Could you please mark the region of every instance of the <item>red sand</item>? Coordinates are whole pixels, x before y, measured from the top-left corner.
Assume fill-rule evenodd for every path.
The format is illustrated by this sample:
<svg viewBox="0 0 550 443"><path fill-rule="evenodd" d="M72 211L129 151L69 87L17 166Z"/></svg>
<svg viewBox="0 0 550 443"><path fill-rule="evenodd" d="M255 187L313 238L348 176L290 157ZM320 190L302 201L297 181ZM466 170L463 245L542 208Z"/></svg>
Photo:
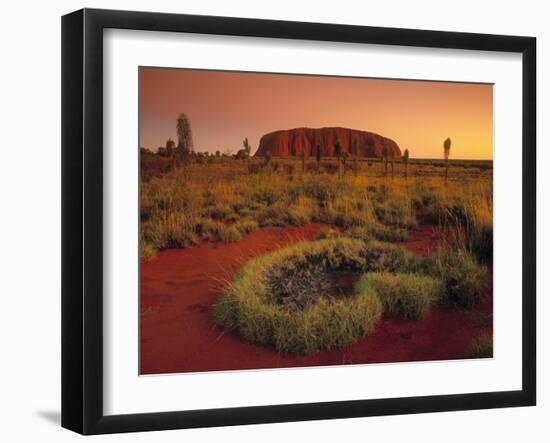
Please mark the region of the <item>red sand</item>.
<svg viewBox="0 0 550 443"><path fill-rule="evenodd" d="M277 353L273 348L246 343L235 333L225 331L215 326L212 320L212 309L220 295L223 282L231 278L248 259L296 241L315 238L320 225L310 225L303 228L270 228L257 231L242 239L239 243L201 246L196 248L168 250L160 253L153 261L141 265L141 305L140 374L148 374L327 365L457 359L463 358L467 348L480 333L492 333L492 273L488 287L491 299L471 312L454 311L434 307L427 317L419 321L384 318L378 325L374 334L343 350L323 352L307 357ZM404 246L418 254L426 254L436 248L442 237L430 227L422 226Z"/></svg>

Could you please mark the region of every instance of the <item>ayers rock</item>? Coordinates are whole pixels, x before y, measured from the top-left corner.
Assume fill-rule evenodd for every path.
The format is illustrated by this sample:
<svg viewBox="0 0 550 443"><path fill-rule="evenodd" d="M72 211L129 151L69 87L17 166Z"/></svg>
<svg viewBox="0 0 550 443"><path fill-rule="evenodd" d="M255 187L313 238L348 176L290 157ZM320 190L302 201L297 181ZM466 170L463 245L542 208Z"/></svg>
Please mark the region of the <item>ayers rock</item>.
<svg viewBox="0 0 550 443"><path fill-rule="evenodd" d="M401 150L395 141L377 134L370 132L339 127L327 127L318 129L308 128L299 128L275 131L262 136L258 149L254 155L259 156L264 156L268 153L274 156L300 156L305 149L306 156L315 156L317 146L321 144L321 152L323 157L334 157L334 143L338 140L342 148L342 152L346 152L362 157L382 157L384 142L394 154L395 158L401 157Z"/></svg>

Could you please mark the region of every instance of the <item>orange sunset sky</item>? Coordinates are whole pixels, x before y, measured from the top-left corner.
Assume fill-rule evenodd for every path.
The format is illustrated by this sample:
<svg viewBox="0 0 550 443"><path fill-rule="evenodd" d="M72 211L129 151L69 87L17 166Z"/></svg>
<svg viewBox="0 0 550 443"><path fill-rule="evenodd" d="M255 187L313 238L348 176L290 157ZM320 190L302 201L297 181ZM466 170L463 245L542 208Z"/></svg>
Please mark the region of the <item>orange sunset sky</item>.
<svg viewBox="0 0 550 443"><path fill-rule="evenodd" d="M442 158L443 140L448 137L452 138L451 159L493 159L493 85L477 84L339 77L290 75L154 68L140 68L140 146L154 150L163 145L169 137L177 141L175 125L178 113L185 112L191 122L195 151L231 150L234 154L247 136L255 153L262 135L276 130L303 127L315 128L337 126L374 132L393 139L402 150L409 148L412 158Z"/></svg>

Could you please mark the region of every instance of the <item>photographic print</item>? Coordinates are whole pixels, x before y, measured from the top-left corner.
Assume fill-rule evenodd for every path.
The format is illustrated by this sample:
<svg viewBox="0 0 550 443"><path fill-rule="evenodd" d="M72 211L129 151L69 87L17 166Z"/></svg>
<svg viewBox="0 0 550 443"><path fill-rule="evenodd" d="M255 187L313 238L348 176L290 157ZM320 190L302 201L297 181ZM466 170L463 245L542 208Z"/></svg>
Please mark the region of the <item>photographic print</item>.
<svg viewBox="0 0 550 443"><path fill-rule="evenodd" d="M145 67L139 67L140 233L140 375L156 374L487 358L493 357L493 84Z"/></svg>

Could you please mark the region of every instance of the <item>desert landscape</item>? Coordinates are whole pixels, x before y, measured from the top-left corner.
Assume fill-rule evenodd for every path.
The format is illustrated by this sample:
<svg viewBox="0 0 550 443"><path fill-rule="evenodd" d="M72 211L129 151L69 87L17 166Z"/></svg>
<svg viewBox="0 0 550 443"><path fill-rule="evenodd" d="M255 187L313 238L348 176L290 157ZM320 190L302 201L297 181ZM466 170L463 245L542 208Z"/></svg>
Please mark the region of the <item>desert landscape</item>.
<svg viewBox="0 0 550 443"><path fill-rule="evenodd" d="M142 130L150 127L155 141L168 131L161 146L151 147L141 136L140 163L140 374L150 374L460 359L493 357L493 292L492 288L493 214L493 178L492 145L487 148L491 158L468 158L472 153L453 132L434 136L433 149L438 154L425 158L421 149L381 132L340 125L274 127L251 140L242 135L238 146L223 149L224 132L202 124L190 98L189 107L162 119L162 127L144 99ZM220 148L199 148L200 133L207 133ZM152 80L143 87L151 87L156 101L162 89ZM435 123L425 131L437 132ZM190 81L183 71L181 82ZM492 133L492 116L488 130Z"/></svg>

